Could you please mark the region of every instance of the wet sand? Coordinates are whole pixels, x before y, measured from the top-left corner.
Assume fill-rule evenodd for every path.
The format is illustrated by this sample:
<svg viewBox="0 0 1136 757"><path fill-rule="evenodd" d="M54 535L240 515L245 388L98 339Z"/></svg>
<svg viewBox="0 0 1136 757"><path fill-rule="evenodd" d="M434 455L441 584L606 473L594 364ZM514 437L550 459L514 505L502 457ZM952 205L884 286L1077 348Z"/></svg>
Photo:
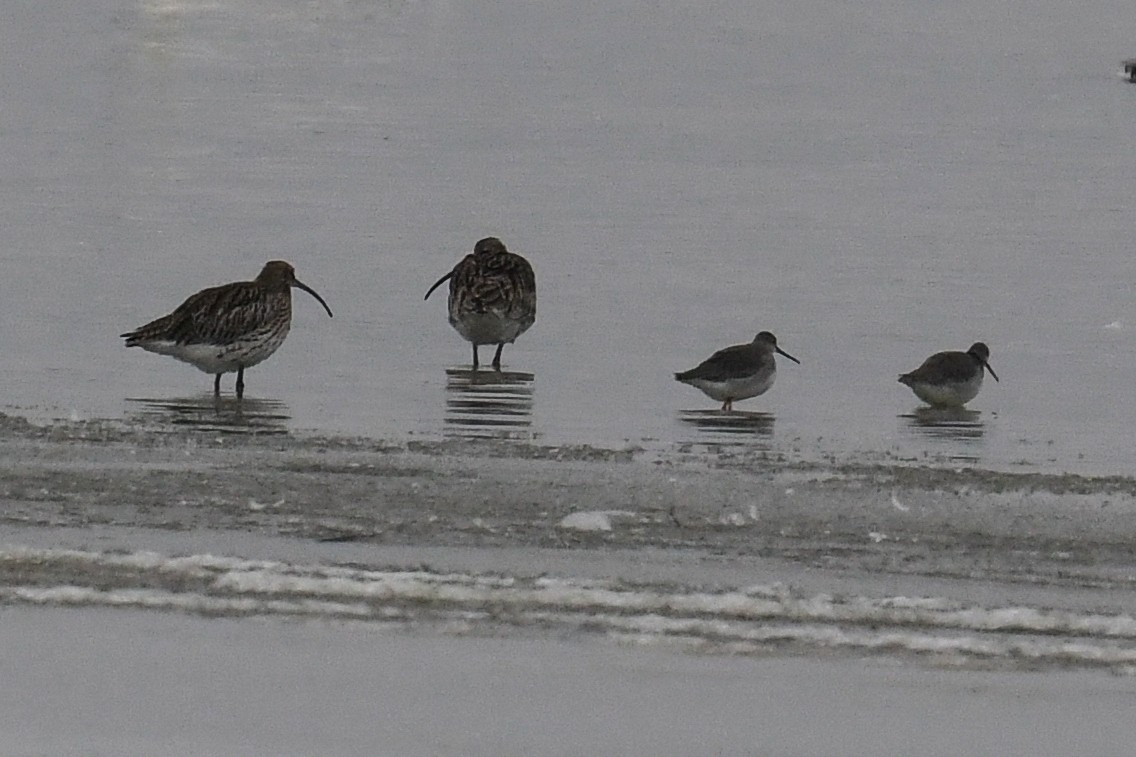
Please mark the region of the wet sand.
<svg viewBox="0 0 1136 757"><path fill-rule="evenodd" d="M428 547L667 550L708 559L780 558L801 567L1014 582L1083 588L1129 588L1133 580L1129 536L1136 531L1136 479L1003 471L875 459L852 459L813 463L759 450L660 456L635 450L488 440L394 441L309 435L208 433L107 422L34 424L5 415L0 420L0 491L4 504L1 522L10 535L32 526L63 528L110 526L169 532L209 529L331 542ZM580 512L618 512L611 531L579 531L559 527L564 517Z"/></svg>
<svg viewBox="0 0 1136 757"><path fill-rule="evenodd" d="M6 755L69 757L312 755L462 755L466 757L614 755L854 755L947 757L984 754L1028 757L1122 755L1131 747L1132 680L1081 672L1022 673L937 671L856 659L756 658L688 655L582 639L503 639L395 631L357 625L197 618L136 611L33 609L0 608L4 631L0 730Z"/></svg>

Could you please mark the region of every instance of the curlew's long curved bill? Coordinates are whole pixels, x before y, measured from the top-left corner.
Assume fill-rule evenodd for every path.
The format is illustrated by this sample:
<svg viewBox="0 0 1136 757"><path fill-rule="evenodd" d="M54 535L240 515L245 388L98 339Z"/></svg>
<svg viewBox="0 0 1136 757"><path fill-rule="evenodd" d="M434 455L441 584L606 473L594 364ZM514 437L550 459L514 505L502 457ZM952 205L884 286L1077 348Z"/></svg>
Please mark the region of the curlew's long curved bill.
<svg viewBox="0 0 1136 757"><path fill-rule="evenodd" d="M983 360L982 364L995 380L995 381L999 381L998 377L991 367L988 362L984 361Z"/></svg>
<svg viewBox="0 0 1136 757"><path fill-rule="evenodd" d="M432 286L430 288L424 296L424 300L427 300L435 289L436 289L442 284L450 279L453 274L453 270L442 277Z"/></svg>
<svg viewBox="0 0 1136 757"><path fill-rule="evenodd" d="M329 317L333 317L332 311L322 297L314 290L301 282L293 278L292 285L308 293L318 300L325 309L329 316Z"/></svg>
<svg viewBox="0 0 1136 757"><path fill-rule="evenodd" d="M800 365L801 364L799 360L781 349L780 347L774 347L775 351L779 354L787 358Z"/></svg>

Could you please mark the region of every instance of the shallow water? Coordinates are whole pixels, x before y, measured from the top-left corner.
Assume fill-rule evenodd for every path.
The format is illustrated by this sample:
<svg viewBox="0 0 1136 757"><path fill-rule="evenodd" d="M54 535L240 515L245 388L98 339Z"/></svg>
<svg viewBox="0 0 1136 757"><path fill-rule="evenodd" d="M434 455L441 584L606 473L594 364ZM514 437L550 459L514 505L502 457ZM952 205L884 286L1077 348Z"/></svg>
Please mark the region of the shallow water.
<svg viewBox="0 0 1136 757"><path fill-rule="evenodd" d="M1132 150L1136 89L1115 76L1120 60L1133 54L1119 0L1012 7L972 0L937 6L894 0L865 9L827 0L781 5L615 3L571 4L410 2L289 4L103 0L91 3L10 5L0 26L5 112L0 247L5 269L0 320L6 407L35 418L167 416L171 423L211 403L208 377L172 360L125 349L115 335L168 311L197 288L254 276L266 259L285 258L332 305L334 320L298 291L293 332L276 357L249 372L248 391L271 426L392 438L498 435L547 442L661 448L737 445L789 450L806 457L866 453L1051 470L1127 472L1136 413L1121 379L1134 369ZM464 377L469 348L446 323L442 301L421 301L428 286L484 235L496 234L534 263L540 295L537 324L504 354L507 376L523 376L502 393ZM804 365L783 363L777 385L727 421L708 413L715 404L670 375L764 328ZM978 338L989 343L1001 383L989 381L962 419L930 419L894 377L939 349L962 349Z"/></svg>

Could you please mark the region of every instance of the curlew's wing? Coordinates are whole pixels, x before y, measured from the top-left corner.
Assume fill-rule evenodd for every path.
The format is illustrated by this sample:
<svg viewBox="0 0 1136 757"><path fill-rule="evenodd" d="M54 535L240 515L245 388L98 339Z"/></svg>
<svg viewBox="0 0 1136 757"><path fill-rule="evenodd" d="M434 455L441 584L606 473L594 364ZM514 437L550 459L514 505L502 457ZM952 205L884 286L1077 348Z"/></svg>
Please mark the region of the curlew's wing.
<svg viewBox="0 0 1136 757"><path fill-rule="evenodd" d="M273 316L263 293L251 282L236 282L205 289L191 296L171 313L122 336L127 340L127 346L152 341L164 341L183 345L198 344L226 345L267 325ZM286 289L283 296L289 296Z"/></svg>
<svg viewBox="0 0 1136 757"><path fill-rule="evenodd" d="M487 258L468 255L455 267L451 280L451 297L456 299L458 310L465 312L495 312L512 319L522 319L535 313L536 299L535 275L531 266L522 256L505 252Z"/></svg>

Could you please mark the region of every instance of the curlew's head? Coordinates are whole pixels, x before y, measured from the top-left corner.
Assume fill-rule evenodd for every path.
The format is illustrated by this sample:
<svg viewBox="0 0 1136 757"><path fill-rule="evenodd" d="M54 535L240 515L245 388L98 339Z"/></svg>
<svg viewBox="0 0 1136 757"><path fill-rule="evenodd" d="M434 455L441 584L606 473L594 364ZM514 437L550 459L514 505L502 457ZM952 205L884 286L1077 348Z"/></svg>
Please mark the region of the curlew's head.
<svg viewBox="0 0 1136 757"><path fill-rule="evenodd" d="M507 252L505 245L501 240L495 237L488 237L478 241L474 248L473 255L493 255Z"/></svg>
<svg viewBox="0 0 1136 757"><path fill-rule="evenodd" d="M295 269L289 262L278 260L267 262L255 280L256 283L266 287L295 287L308 293L320 302L330 317L333 317L332 311L324 300L316 291L299 281L295 276Z"/></svg>
<svg viewBox="0 0 1136 757"><path fill-rule="evenodd" d="M988 363L990 352L988 346L982 342L975 342L966 352L981 364L997 382L999 379Z"/></svg>
<svg viewBox="0 0 1136 757"><path fill-rule="evenodd" d="M754 344L763 346L771 352L775 352L800 365L799 360L778 347L776 338L771 332L763 331L755 335Z"/></svg>
<svg viewBox="0 0 1136 757"><path fill-rule="evenodd" d="M478 258L484 259L507 252L505 245L501 240L495 237L488 237L480 240L476 243L472 255L475 259ZM424 297L424 301L428 299L434 290L454 276L457 270L457 267L444 275L429 288ZM467 256L463 261L469 260L470 256Z"/></svg>

